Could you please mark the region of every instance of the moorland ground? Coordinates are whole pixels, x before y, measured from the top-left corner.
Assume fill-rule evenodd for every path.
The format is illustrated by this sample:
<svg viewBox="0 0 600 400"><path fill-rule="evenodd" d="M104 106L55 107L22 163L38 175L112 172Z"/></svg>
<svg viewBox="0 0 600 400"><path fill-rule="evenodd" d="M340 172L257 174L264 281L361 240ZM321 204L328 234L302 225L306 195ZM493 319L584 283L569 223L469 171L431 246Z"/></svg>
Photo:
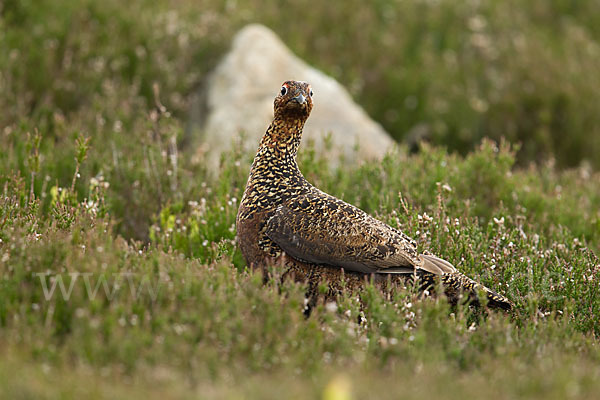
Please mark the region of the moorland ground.
<svg viewBox="0 0 600 400"><path fill-rule="evenodd" d="M596 171L600 124L595 106L600 87L596 69L600 34L596 1L423 2L377 3L356 14L351 7L291 3L283 11L276 1L257 8L255 2L132 1L127 7L116 1L4 1L0 6L0 191L0 393L7 398L216 398L333 397L349 392L356 398L478 397L589 398L600 390L598 335L600 331L600 174ZM380 163L333 162L305 142L298 163L310 182L414 236L421 246L455 263L461 271L508 296L517 304L514 314L475 312L464 305L452 310L443 298L424 298L410 287L383 294L370 287L360 295L345 293L336 304L320 305L307 321L302 314L304 287L295 283L262 282L262 276L248 271L235 245L235 215L253 155L231 148L215 172L203 164L201 155L183 146L188 95L223 53L234 31L248 21L267 22L300 54L347 85L359 103L400 141L415 124L427 124L432 142L414 154L401 144ZM156 95L167 110L156 107Z"/></svg>

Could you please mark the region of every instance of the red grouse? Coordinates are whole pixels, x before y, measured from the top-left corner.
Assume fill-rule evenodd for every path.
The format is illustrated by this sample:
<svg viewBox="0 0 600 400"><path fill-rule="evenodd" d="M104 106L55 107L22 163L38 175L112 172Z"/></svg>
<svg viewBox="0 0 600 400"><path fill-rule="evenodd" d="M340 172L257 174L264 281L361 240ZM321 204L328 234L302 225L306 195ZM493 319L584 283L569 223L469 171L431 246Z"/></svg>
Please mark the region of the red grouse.
<svg viewBox="0 0 600 400"><path fill-rule="evenodd" d="M295 161L304 125L313 107L311 86L307 82L286 81L274 101L274 118L263 137L253 162L236 221L240 248L248 264L255 269L270 266L283 266L283 276L293 275L295 279L309 282L309 298L313 299L319 284L326 282L329 288L329 296L334 297L343 288L358 289L366 282L365 276L371 276L374 282L382 286L399 279L415 278L425 287L440 281L449 300L455 303L464 291L474 303L478 302L477 292L484 292L489 306L509 310L512 304L508 299L465 276L450 263L432 255L418 253L415 241L400 231L372 217L363 211L314 187L304 177Z"/></svg>

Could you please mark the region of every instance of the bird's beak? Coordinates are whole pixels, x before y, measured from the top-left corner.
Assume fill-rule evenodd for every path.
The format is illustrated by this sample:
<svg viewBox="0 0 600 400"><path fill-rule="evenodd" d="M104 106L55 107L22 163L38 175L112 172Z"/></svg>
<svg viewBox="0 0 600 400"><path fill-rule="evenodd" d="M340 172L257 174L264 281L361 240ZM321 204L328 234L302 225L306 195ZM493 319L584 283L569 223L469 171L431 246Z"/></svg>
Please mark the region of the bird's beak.
<svg viewBox="0 0 600 400"><path fill-rule="evenodd" d="M303 94L299 94L299 95L293 98L293 100L297 101L300 104L304 104L306 100Z"/></svg>

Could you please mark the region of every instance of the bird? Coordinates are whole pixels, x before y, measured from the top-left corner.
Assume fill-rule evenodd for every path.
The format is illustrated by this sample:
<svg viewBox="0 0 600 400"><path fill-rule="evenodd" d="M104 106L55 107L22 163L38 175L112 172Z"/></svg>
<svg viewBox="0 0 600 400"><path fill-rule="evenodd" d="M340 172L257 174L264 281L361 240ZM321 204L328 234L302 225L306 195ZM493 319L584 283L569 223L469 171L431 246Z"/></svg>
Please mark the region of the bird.
<svg viewBox="0 0 600 400"><path fill-rule="evenodd" d="M262 138L252 165L236 218L237 238L240 250L250 268L262 271L267 276L269 267L281 267L281 280L291 276L297 281L308 282L307 308L314 307L318 300L319 285L326 284L325 298L333 299L345 289L360 290L368 282L373 282L382 287L387 287L391 282L413 280L424 289L440 285L452 305L466 296L474 306L480 305L479 294L486 298L488 307L511 311L513 305L507 298L461 273L451 263L428 252L419 252L415 241L403 232L371 216L362 210L316 188L303 176L296 159L304 127L313 107L313 91L310 83L290 80L283 83L274 100L274 117Z"/></svg>

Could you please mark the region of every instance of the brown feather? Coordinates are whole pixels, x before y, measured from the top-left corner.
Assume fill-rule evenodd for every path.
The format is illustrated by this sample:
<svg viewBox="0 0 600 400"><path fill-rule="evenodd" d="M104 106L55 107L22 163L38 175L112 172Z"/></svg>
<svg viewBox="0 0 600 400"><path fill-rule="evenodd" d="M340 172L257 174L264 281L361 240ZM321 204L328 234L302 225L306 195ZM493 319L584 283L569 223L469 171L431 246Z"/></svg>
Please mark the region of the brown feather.
<svg viewBox="0 0 600 400"><path fill-rule="evenodd" d="M369 275L381 286L387 285L388 280L405 279L410 276L417 276L427 285L439 277L449 298L456 299L463 290L475 295L478 289L486 292L491 305L510 309L510 302L500 295L486 288L463 275L449 262L430 254L419 254L414 240L398 230L370 216L363 211L312 186L301 173L295 160L304 124L312 109L312 91L306 82L289 81L284 83L280 95L276 96L274 119L262 139L251 169L236 221L240 248L249 265L263 269L269 265L281 265L284 269L283 276L293 275L295 279L309 282L312 288L323 280L328 282L333 297L349 282L355 288L361 288Z"/></svg>

